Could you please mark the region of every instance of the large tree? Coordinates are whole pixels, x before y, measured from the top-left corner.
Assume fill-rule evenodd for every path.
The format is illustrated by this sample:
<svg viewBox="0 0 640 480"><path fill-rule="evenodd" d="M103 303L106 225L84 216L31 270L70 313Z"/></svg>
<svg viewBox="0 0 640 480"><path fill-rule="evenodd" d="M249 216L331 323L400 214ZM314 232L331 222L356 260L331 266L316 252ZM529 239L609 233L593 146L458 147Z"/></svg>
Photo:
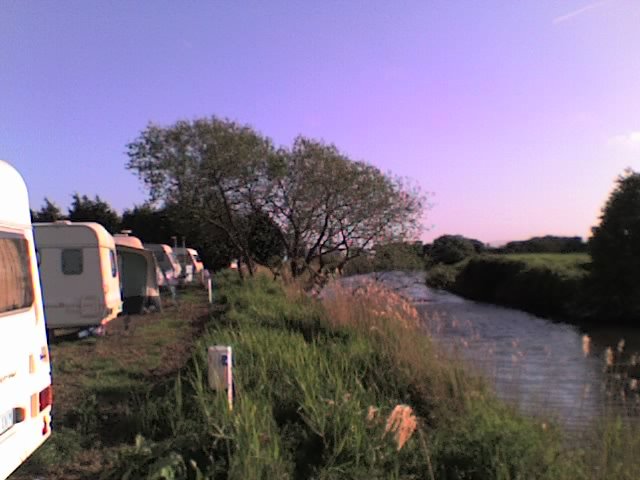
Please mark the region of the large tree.
<svg viewBox="0 0 640 480"><path fill-rule="evenodd" d="M268 156L274 152L270 142L249 127L234 122L213 117L190 122L180 121L169 127L165 128L151 124L128 147L129 160L127 167L137 173L148 189L151 201L174 206L182 212L185 219L205 229L212 227L222 232L252 273L253 263L250 253L246 224L242 219L251 213L249 198L256 187L263 179L264 166Z"/></svg>
<svg viewBox="0 0 640 480"><path fill-rule="evenodd" d="M277 234L295 276L308 270L318 274L323 268L323 258L330 254L339 253L341 265L362 254L376 244L403 240L412 236L418 231L423 202L419 191L365 163L352 161L333 146L301 137L297 138L290 149L274 150L271 141L247 126L213 117L190 122L182 121L165 128L150 124L128 148L128 168L136 172L148 188L152 200L174 205L187 217L203 225L209 225L221 230L249 267L250 273L256 257L252 252L251 232L257 227L246 219L268 218L269 231Z"/></svg>
<svg viewBox="0 0 640 480"><path fill-rule="evenodd" d="M616 186L603 208L600 225L592 229L592 237L589 242L589 249L593 260L592 267L593 276L607 310L608 314L636 319L640 316L640 173L628 170L617 179Z"/></svg>
<svg viewBox="0 0 640 480"><path fill-rule="evenodd" d="M270 164L268 186L264 196L260 198L260 208L270 216L280 229L287 254L291 262L292 274L297 275L306 269L318 274L324 267L324 258L337 252L342 260L336 266L340 269L352 259L361 256L377 245L412 239L418 234L423 207L423 198L419 189L410 187L402 180L383 173L378 168L361 161L353 161L332 145L303 137L297 137L290 149L280 151Z"/></svg>
<svg viewBox="0 0 640 480"><path fill-rule="evenodd" d="M68 219L75 222L96 222L100 224L111 233L117 233L120 228L120 218L116 211L105 201L96 195L93 200L86 195L81 195L74 193L72 203L68 211Z"/></svg>

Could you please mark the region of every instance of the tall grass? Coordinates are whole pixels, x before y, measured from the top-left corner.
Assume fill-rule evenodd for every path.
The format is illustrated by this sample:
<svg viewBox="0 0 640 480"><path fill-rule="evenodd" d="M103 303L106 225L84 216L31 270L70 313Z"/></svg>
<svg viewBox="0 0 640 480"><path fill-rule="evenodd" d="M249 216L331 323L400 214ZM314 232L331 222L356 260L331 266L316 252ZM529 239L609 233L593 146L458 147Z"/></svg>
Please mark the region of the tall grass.
<svg viewBox="0 0 640 480"><path fill-rule="evenodd" d="M606 478L592 476L578 453L568 453L558 430L525 418L498 402L479 379L466 373L462 364L443 356L423 332L417 312L402 298L372 284L354 291L335 289L321 302L262 276L242 283L234 276L223 275L216 277L217 303L224 306L224 313L215 315L195 354L191 367L176 380L172 388L140 404L140 436L133 447L123 450L106 478L344 479L349 478L410 479L507 479ZM235 405L230 411L225 394L208 390L206 374L206 346L215 344L234 346ZM638 471L630 469L617 478L632 478ZM601 472L610 472L608 461Z"/></svg>

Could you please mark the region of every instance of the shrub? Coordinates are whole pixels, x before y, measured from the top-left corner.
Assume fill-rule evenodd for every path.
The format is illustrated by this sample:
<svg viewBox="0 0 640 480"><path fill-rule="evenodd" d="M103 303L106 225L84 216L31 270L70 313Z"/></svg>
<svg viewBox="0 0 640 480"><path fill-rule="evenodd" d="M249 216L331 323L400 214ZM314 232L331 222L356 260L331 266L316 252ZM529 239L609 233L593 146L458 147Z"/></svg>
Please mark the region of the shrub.
<svg viewBox="0 0 640 480"><path fill-rule="evenodd" d="M578 267L568 267L558 264L532 261L525 256L514 257L498 255L485 255L470 260L459 273L453 286L454 291L470 298L520 308L540 315L553 316L574 316L574 305L581 294L587 271Z"/></svg>
<svg viewBox="0 0 640 480"><path fill-rule="evenodd" d="M436 263L452 264L457 263L467 258L476 254L476 249L480 247L480 242L475 242L460 235L444 235L435 239L432 245L427 252L430 258Z"/></svg>

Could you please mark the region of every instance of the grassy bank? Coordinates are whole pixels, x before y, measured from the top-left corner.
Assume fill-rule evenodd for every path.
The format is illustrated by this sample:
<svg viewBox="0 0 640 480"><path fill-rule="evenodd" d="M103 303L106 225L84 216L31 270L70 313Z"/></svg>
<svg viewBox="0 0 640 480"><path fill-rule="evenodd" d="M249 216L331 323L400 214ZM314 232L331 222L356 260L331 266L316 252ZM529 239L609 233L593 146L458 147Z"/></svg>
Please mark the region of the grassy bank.
<svg viewBox="0 0 640 480"><path fill-rule="evenodd" d="M587 458L580 450L567 451L559 431L539 422L523 418L497 401L481 382L465 373L462 364L443 357L420 330L414 309L397 296L371 286L354 295L339 290L322 304L266 278L256 278L241 285L235 277L218 277L218 302L226 311L215 316L197 348L192 365L179 376L171 389L144 406L144 424L136 445L122 451L107 478L211 478L252 479L269 478L324 479L365 478L512 479L612 478L610 466L615 464L619 478L635 478L640 471L621 455L628 450L608 451L598 458ZM205 360L206 345L228 344L234 347L235 405L231 412L226 405L226 395L213 393L207 387Z"/></svg>
<svg viewBox="0 0 640 480"><path fill-rule="evenodd" d="M173 470L195 473L197 468L205 477L246 479L263 478L417 478L442 477L447 469L449 478L500 478L499 469L512 478L514 473L552 468L548 461L539 466L539 459L547 457L547 433L495 406L479 383L467 377L459 365L440 360L427 338L417 334L417 313L397 297L383 299L381 291L370 290L355 298L340 291L324 306L300 293L286 290L266 277L240 284L234 277L221 278L219 300L228 310L212 325L202 340L191 371L179 382L179 401L171 398L171 408L162 412L146 431L147 447L134 448L124 456L111 478L118 478L127 473L138 479L154 474L159 459L174 458ZM236 405L231 413L225 406L225 397L208 391L205 375L205 345L232 344L236 357L235 373ZM532 448L497 459L483 454L494 448L507 451L516 438ZM460 421L464 412L469 412L465 422ZM472 427L486 422L485 429Z"/></svg>
<svg viewBox="0 0 640 480"><path fill-rule="evenodd" d="M451 266L438 265L428 275L428 283L432 286L447 289L469 298L514 307L540 315L568 319L579 319L588 316L588 312L584 310L582 300L588 273L589 257L585 254L503 254L501 255L482 255Z"/></svg>
<svg viewBox="0 0 640 480"><path fill-rule="evenodd" d="M560 431L544 421L524 418L501 403L464 365L442 355L420 328L417 312L403 299L374 285L351 292L338 289L322 303L263 276L240 283L235 274L216 277L216 305L202 330L204 299L201 295L161 316L149 316L131 332L52 347L57 397L55 435L21 471L17 478L118 479L371 479L638 479L640 468L635 459L640 448L640 438L626 425L611 423L583 449L568 448ZM206 347L218 344L234 346L235 404L229 411L225 394L210 391L207 385Z"/></svg>

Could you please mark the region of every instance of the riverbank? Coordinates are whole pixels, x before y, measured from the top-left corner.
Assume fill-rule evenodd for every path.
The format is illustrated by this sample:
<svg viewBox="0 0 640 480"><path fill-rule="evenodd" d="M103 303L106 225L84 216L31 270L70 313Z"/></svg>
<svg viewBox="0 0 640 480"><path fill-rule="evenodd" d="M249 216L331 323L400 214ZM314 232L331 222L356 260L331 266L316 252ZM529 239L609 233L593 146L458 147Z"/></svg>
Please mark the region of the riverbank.
<svg viewBox="0 0 640 480"><path fill-rule="evenodd" d="M178 402L174 392L169 396L179 407L159 417L155 427L143 432L145 449L133 448L123 456L110 478L119 478L128 472L132 478L146 478L160 459L173 458L173 469L199 470L207 478L354 478L495 478L540 477L561 468L555 461L562 446L557 432L519 416L499 402L479 381L465 373L462 364L445 359L420 331L416 311L398 296L375 287L361 289L357 295L339 291L323 304L261 276L241 284L235 276L224 275L218 281L218 302L227 310L215 318L200 343L199 352L205 352L205 345L228 344L234 347L236 399L233 411L226 409L226 396L211 393L206 385L204 356L195 355L193 367L181 377Z"/></svg>
<svg viewBox="0 0 640 480"><path fill-rule="evenodd" d="M595 313L595 307L588 297L588 279L589 257L585 254L488 254L470 258L453 265L437 265L427 272L427 284L435 288L441 288L470 299L511 307L549 318L561 319L575 323L585 323L593 321Z"/></svg>
<svg viewBox="0 0 640 480"><path fill-rule="evenodd" d="M354 291L338 288L321 303L291 286L287 287L264 276L240 282L236 275L227 273L216 277L216 305L191 349L193 358L175 373L168 373L161 382L138 376L147 393L115 404L129 418L128 430L118 437L109 436L106 427L112 423L88 408L80 424L67 426L84 450L84 442L107 448L79 452L57 469L60 475L45 478L159 479L216 478L247 479L270 478L375 478L500 479L531 478L546 479L639 478L640 468L636 460L640 440L628 426L613 424L595 436L588 449L568 448L561 431L545 420L526 418L500 402L482 380L468 372L465 364L447 356L426 336L415 309L405 299L376 285L364 285ZM235 399L233 411L228 409L226 395L213 393L207 386L206 347L210 345L233 345ZM82 466L90 452L104 460L90 473ZM38 453L51 455L65 447L54 437L48 449ZM78 362L73 373L76 378L90 375ZM82 394L69 378L68 393ZM203 297L198 299L195 309L206 308ZM143 336L136 348L147 349ZM185 313L177 309L167 315L181 316ZM58 430L59 439L70 437ZM55 372L58 355L52 357Z"/></svg>

